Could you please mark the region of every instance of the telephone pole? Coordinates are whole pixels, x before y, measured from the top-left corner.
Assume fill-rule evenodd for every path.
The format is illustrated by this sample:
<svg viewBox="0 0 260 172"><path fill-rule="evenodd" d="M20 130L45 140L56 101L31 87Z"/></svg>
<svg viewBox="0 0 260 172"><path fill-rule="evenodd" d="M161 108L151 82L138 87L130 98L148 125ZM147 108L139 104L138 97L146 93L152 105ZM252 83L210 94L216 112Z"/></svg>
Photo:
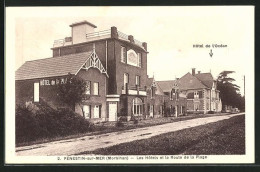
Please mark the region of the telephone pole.
<svg viewBox="0 0 260 172"><path fill-rule="evenodd" d="M244 76L244 98L245 96L245 74Z"/></svg>

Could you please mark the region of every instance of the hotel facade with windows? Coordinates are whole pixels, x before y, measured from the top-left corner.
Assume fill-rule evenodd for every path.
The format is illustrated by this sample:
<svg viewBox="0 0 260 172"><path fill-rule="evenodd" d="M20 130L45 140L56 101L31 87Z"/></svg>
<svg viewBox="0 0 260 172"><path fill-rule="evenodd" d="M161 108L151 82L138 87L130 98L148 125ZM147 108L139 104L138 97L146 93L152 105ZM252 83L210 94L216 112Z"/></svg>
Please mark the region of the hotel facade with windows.
<svg viewBox="0 0 260 172"><path fill-rule="evenodd" d="M86 99L82 100L82 103L75 105L75 111L89 119L96 121L117 121L120 116L125 116L129 121L132 116L144 116L147 110L145 105L147 100L146 86L147 78L147 43L136 40L132 35L127 35L119 31L114 27L104 31L95 32L95 25L86 21L70 24L72 36L62 39L54 41L52 49L53 53L53 57L37 60L25 62L16 72L16 104L35 103L42 101L48 102L52 107L57 107L63 104L57 100L57 91L53 85L65 83L68 75L71 74L86 81Z"/></svg>

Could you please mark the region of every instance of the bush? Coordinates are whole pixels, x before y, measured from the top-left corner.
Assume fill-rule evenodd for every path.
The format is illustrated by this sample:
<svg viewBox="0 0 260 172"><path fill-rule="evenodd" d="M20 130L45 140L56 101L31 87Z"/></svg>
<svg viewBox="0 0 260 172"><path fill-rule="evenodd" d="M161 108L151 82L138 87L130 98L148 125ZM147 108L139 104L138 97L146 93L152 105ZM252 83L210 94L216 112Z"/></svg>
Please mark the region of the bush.
<svg viewBox="0 0 260 172"><path fill-rule="evenodd" d="M83 117L71 110L66 108L56 110L46 105L39 105L38 107L39 109L34 113L25 107L17 106L16 111L16 144L24 142L34 141L38 139L49 138L60 136L64 136L92 131L93 125Z"/></svg>
<svg viewBox="0 0 260 172"><path fill-rule="evenodd" d="M138 124L139 121L136 119L134 119L134 124Z"/></svg>
<svg viewBox="0 0 260 172"><path fill-rule="evenodd" d="M116 127L124 127L124 123L121 121L117 121L116 123Z"/></svg>
<svg viewBox="0 0 260 172"><path fill-rule="evenodd" d="M27 142L33 140L35 140L38 136L39 138L39 132L38 132L40 129L38 121L36 119L34 114L28 109L24 107L19 106L16 108L15 123L15 134L16 142Z"/></svg>
<svg viewBox="0 0 260 172"><path fill-rule="evenodd" d="M209 111L208 114L214 114L214 111Z"/></svg>
<svg viewBox="0 0 260 172"><path fill-rule="evenodd" d="M120 116L118 119L118 121L126 122L127 120L127 116Z"/></svg>

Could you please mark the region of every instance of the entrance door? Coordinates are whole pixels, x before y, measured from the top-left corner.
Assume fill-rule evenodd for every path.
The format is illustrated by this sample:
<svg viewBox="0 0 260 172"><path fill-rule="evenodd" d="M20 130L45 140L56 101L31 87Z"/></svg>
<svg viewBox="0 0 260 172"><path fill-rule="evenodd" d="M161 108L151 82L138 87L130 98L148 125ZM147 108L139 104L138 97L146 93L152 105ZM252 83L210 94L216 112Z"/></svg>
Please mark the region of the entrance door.
<svg viewBox="0 0 260 172"><path fill-rule="evenodd" d="M94 107L94 118L99 118L100 108L99 110L100 106L96 105Z"/></svg>
<svg viewBox="0 0 260 172"><path fill-rule="evenodd" d="M150 117L153 117L154 113L154 105L151 105L150 108Z"/></svg>
<svg viewBox="0 0 260 172"><path fill-rule="evenodd" d="M117 103L115 102L109 102L109 121L116 121L117 119Z"/></svg>

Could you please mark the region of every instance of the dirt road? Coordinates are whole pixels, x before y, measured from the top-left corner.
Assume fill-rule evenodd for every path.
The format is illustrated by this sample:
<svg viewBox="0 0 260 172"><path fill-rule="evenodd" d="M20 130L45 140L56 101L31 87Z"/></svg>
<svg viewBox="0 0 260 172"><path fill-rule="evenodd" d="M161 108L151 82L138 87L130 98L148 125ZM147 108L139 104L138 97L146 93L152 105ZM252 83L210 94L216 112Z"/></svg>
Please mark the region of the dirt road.
<svg viewBox="0 0 260 172"><path fill-rule="evenodd" d="M21 147L16 148L16 154L23 156L48 156L69 155L74 155L83 152L88 151L92 151L99 148L109 147L114 145L132 141L136 140L145 139L158 135L165 133L172 132L183 129L197 126L219 121L222 120L231 118L231 117L244 114L243 112L239 114L235 114L223 116L215 116L203 118L199 118L183 121L175 122L154 126L123 131L91 136L86 136L78 138L71 139L52 142Z"/></svg>

